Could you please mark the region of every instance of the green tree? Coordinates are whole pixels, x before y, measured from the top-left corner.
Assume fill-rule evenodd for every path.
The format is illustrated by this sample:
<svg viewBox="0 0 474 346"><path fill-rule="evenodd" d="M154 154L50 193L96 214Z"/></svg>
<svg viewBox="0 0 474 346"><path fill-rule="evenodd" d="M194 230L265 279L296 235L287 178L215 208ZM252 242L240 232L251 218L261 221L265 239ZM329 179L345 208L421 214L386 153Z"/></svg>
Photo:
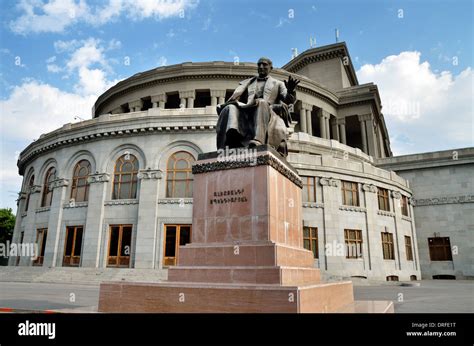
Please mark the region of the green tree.
<svg viewBox="0 0 474 346"><path fill-rule="evenodd" d="M11 241L15 224L15 220L16 220L15 216L13 213L11 208L3 208L1 209L0 210L0 243L4 243L4 244L9 240Z"/></svg>

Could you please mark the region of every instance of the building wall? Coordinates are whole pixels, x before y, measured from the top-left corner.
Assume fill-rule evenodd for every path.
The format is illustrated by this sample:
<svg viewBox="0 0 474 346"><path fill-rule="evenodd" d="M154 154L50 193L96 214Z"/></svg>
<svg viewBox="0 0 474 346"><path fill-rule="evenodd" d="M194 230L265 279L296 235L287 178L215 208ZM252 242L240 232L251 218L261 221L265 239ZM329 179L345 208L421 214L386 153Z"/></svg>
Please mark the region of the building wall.
<svg viewBox="0 0 474 346"><path fill-rule="evenodd" d="M118 224L132 224L131 268L160 270L163 266L164 224L192 224L192 199L166 198L166 180L167 160L172 153L182 150L189 151L196 159L199 153L215 150L215 130L210 123L215 123L215 114L206 114L205 110L187 110L183 113L171 110L162 111L158 116L151 116L149 112L132 113L107 116L55 132L54 137L63 144L53 148L44 137L27 150L33 155L25 167L23 195L19 202L18 215L19 222L14 233L14 241L19 241L20 233L24 231L24 243L35 243L37 228L48 228L44 267L60 267L62 263L67 226L85 226L80 267L95 268L106 268L110 225ZM383 280L390 275L399 276L400 280L409 280L411 275L420 276L416 248L414 248L415 261L406 261L404 254L403 235L414 233L413 218L400 216L400 209L397 203L397 193L411 197L411 192L405 180L393 173L376 168L369 162L373 159L357 149L348 147L333 140L318 138L295 132L291 138L290 146L293 152L288 157L289 162L304 176L315 176L317 184L317 203L304 203L303 218L304 225L318 227L320 258L314 262L328 275L341 276L360 276ZM137 199L112 200L112 184L115 161L127 152L136 156L139 162L140 174ZM72 174L75 164L82 159L89 159L93 171L88 202L69 204ZM363 231L363 258L347 260L344 253L325 254L326 244L344 247L344 228L359 229ZM44 188L44 174L50 166L56 167L57 174L51 207L40 207L41 192ZM360 207L343 207L341 197L341 180L358 182ZM387 230L400 242L395 244L396 260L382 260L380 232ZM383 214L378 212L376 186L390 189L391 211ZM36 192L31 195L29 211L24 213L26 182L34 171ZM31 265L30 259L24 256L19 263L23 266ZM15 265L16 259L12 258L9 265ZM41 152L41 145L50 149ZM100 137L93 133L100 131Z"/></svg>
<svg viewBox="0 0 474 346"><path fill-rule="evenodd" d="M450 275L460 279L474 277L474 253L473 248L474 238L474 182L474 148L460 149L397 157L378 161L377 166L394 170L401 176L409 181L415 200L415 220L418 236L418 243L422 277L426 279L431 279L436 275ZM449 237L452 251L452 261L432 261L430 257L428 238L433 237Z"/></svg>

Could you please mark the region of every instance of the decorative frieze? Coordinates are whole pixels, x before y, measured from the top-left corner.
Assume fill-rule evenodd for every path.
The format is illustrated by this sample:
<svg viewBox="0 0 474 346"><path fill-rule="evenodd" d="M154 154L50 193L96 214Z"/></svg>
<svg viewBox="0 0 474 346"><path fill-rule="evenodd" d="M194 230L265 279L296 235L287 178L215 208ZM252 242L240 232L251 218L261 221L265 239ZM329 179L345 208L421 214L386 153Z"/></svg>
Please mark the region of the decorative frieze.
<svg viewBox="0 0 474 346"><path fill-rule="evenodd" d="M391 217L395 217L395 214L392 212L382 210L378 210L377 213L379 215L387 216Z"/></svg>
<svg viewBox="0 0 474 346"><path fill-rule="evenodd" d="M50 211L50 206L45 206L47 207L43 207L37 208L35 212L37 213L48 212Z"/></svg>
<svg viewBox="0 0 474 346"><path fill-rule="evenodd" d="M153 170L150 169L146 170L140 170L137 175L137 178L140 179L161 179L162 177L162 171L160 170Z"/></svg>
<svg viewBox="0 0 474 346"><path fill-rule="evenodd" d="M120 199L118 200L113 200L105 201L104 204L106 206L125 205L135 205L139 203L137 199Z"/></svg>
<svg viewBox="0 0 474 346"><path fill-rule="evenodd" d="M362 187L362 189L366 192L376 193L377 191L377 187L375 185L369 184L363 184Z"/></svg>
<svg viewBox="0 0 474 346"><path fill-rule="evenodd" d="M367 212L367 209L363 207L357 206L352 206L342 205L338 207L340 208L338 209L345 211L362 212L364 213Z"/></svg>
<svg viewBox="0 0 474 346"><path fill-rule="evenodd" d="M303 202L302 205L303 208L320 208L324 209L324 205L323 203L309 202Z"/></svg>
<svg viewBox="0 0 474 346"><path fill-rule="evenodd" d="M29 190L30 194L39 193L40 193L42 188L41 185L34 185L30 186Z"/></svg>
<svg viewBox="0 0 474 346"><path fill-rule="evenodd" d="M88 206L88 202L87 201L81 202L76 202L72 199L67 203L63 204L63 208L65 209L74 208L83 208Z"/></svg>
<svg viewBox="0 0 474 346"><path fill-rule="evenodd" d="M60 178L53 180L50 184L50 188L53 189L55 189L61 187L65 187L69 185L69 181L67 179L61 178Z"/></svg>
<svg viewBox="0 0 474 346"><path fill-rule="evenodd" d="M158 204L168 204L172 205L176 204L180 205L189 204L193 204L193 198L167 198L163 199L158 199Z"/></svg>
<svg viewBox="0 0 474 346"><path fill-rule="evenodd" d="M449 196L437 197L422 199L416 199L415 201L415 205L418 206L442 205L445 204L456 204L473 203L474 201L474 195L463 195L459 196Z"/></svg>
<svg viewBox="0 0 474 346"><path fill-rule="evenodd" d="M331 178L321 177L320 176L319 181L320 185L325 186L339 187L340 183L340 180Z"/></svg>
<svg viewBox="0 0 474 346"><path fill-rule="evenodd" d="M90 175L87 179L87 181L89 184L96 183L101 183L108 182L110 179L110 175L107 173L98 173Z"/></svg>
<svg viewBox="0 0 474 346"><path fill-rule="evenodd" d="M391 191L391 196L396 199L401 199L402 196L400 192L396 191Z"/></svg>

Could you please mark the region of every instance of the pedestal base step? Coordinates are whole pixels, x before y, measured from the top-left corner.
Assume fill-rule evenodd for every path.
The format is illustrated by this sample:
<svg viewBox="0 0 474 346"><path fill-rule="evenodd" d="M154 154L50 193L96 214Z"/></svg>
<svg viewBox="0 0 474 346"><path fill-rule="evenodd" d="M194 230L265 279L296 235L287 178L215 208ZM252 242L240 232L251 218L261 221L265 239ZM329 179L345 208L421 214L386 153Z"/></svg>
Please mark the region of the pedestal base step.
<svg viewBox="0 0 474 346"><path fill-rule="evenodd" d="M276 284L284 286L292 286L315 284L320 283L320 273L319 269L314 268L262 266L244 266L240 267L206 266L201 267L197 266L181 266L168 268L168 280L171 282L191 282L214 283L233 283L238 284L242 283L249 284Z"/></svg>
<svg viewBox="0 0 474 346"><path fill-rule="evenodd" d="M98 311L103 312L138 313L142 312L155 313L298 313L335 312L353 303L353 295L352 282L342 282L300 286L259 285L249 284L217 284L169 282L156 284L144 283L101 283Z"/></svg>
<svg viewBox="0 0 474 346"><path fill-rule="evenodd" d="M354 302L335 312L338 313L394 313L394 305L392 301L354 301Z"/></svg>

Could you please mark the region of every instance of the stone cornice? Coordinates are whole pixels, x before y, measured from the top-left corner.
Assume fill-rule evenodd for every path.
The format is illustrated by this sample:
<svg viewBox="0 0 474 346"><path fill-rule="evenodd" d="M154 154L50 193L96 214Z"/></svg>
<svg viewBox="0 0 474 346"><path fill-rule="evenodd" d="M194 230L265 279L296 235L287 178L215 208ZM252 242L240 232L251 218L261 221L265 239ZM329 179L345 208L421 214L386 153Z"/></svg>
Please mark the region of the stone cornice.
<svg viewBox="0 0 474 346"><path fill-rule="evenodd" d="M211 131L215 134L215 126L218 116L213 114L196 116L188 115L170 116L149 116L147 111L143 111L143 117L136 116L123 119L123 115L111 116L107 121L103 121L99 118L87 121L82 124L81 123L67 126L42 136L36 141L32 143L21 153L18 161L19 173L23 174L24 168L31 160L38 156L56 149L67 146L78 145L88 141L96 141L114 137L143 135L147 135L161 133L166 133L198 131Z"/></svg>
<svg viewBox="0 0 474 346"><path fill-rule="evenodd" d="M423 206L439 205L450 204L457 204L474 203L474 195L462 195L458 196L444 196L436 197L421 199L415 199L415 204L414 204L416 207Z"/></svg>
<svg viewBox="0 0 474 346"><path fill-rule="evenodd" d="M87 182L90 184L97 183L101 183L108 182L110 179L110 175L107 173L94 173L96 174L92 174L87 178Z"/></svg>
<svg viewBox="0 0 474 346"><path fill-rule="evenodd" d="M140 179L161 179L162 177L163 172L160 170L156 170L149 169L145 170L140 170L137 175L137 178Z"/></svg>
<svg viewBox="0 0 474 346"><path fill-rule="evenodd" d="M264 151L263 154L257 154L256 160L243 160L221 161L220 160L209 162L198 161L192 166L192 174L199 174L222 170L233 169L266 165L270 166L275 169L299 187L302 188L303 184L301 179L298 174L291 169L284 163L282 161L278 154L274 155L270 152ZM263 148L268 146L260 146Z"/></svg>

